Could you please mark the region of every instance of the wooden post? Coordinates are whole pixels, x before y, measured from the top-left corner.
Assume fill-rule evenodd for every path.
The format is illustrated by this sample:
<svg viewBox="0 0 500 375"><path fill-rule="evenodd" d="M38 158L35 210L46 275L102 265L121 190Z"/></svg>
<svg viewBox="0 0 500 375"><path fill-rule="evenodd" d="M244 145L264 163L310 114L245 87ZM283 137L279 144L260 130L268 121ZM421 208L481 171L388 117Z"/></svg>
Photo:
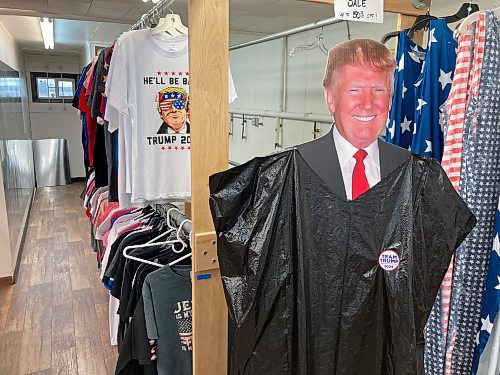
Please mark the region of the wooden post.
<svg viewBox="0 0 500 375"><path fill-rule="evenodd" d="M224 297L216 252L216 238L208 204L209 194L208 179L211 174L228 168L228 74L229 44L228 40L229 18L229 0L189 0L189 44L190 90L191 154L191 183L192 195L191 214L193 223L192 232L193 268L192 284L193 314L193 375L222 375L227 373L227 309Z"/></svg>

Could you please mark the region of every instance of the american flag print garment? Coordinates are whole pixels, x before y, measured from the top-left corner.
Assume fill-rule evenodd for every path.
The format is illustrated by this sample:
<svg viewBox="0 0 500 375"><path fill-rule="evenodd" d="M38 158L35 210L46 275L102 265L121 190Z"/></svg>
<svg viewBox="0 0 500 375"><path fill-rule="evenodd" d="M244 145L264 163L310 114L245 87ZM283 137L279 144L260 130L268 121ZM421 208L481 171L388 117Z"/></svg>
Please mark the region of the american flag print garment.
<svg viewBox="0 0 500 375"><path fill-rule="evenodd" d="M443 168L454 187L458 192L460 187L460 173L462 165L462 149L463 145L465 113L472 94L477 96L479 79L484 53L485 27L486 20L484 14L477 23L469 26L465 33L459 36L457 59L452 87L445 107L446 113L444 126L446 135L442 163ZM448 331L454 264L453 258L444 278L436 302L433 307L426 330L426 339L425 364L427 373L436 374L449 374L451 370L451 355L453 347L451 344L445 354L445 349L448 336ZM449 339L453 344L453 335Z"/></svg>
<svg viewBox="0 0 500 375"><path fill-rule="evenodd" d="M412 152L441 161L444 143L443 129L444 123L443 105L447 99L450 91L456 62L457 42L453 37L453 33L448 26L445 19L438 19L430 21L427 50L421 73L415 84L415 125L411 148Z"/></svg>
<svg viewBox="0 0 500 375"><path fill-rule="evenodd" d="M411 147L414 131L415 99L415 92L414 85L420 74L425 56L425 50L407 37L407 30L403 30L399 32L396 60L397 66L394 76L394 93L385 136L386 141L406 149Z"/></svg>
<svg viewBox="0 0 500 375"><path fill-rule="evenodd" d="M484 362L487 369L490 370L490 366L497 367L498 363L490 363L490 357L481 358L489 341L494 339L493 336L494 323L500 308L500 196L499 196L495 222L495 227L493 235L492 251L490 253L490 259L485 291L482 305L481 318L476 339L476 345L473 362L472 374L476 375L480 366L480 361ZM497 318L497 325L500 324ZM500 361L500 358L496 360Z"/></svg>
<svg viewBox="0 0 500 375"><path fill-rule="evenodd" d="M481 307L492 243L492 239L500 182L500 82L498 70L500 63L500 22L492 12L486 12L486 33L483 62L480 71L480 80L472 76L472 83L478 82L477 100L471 100L467 107L464 126L463 152L460 188L459 193L478 220L476 227L458 249L455 255L455 265L448 331L447 352L451 354L451 366L449 374L456 375L467 375L471 373L473 357L478 328L481 316Z"/></svg>

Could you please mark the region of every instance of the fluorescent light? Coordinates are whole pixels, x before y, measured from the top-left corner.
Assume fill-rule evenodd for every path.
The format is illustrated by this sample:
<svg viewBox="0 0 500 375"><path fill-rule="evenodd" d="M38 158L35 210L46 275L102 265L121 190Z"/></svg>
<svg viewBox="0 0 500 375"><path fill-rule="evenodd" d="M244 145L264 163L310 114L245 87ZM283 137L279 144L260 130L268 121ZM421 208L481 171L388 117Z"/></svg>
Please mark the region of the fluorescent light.
<svg viewBox="0 0 500 375"><path fill-rule="evenodd" d="M53 23L54 25L53 19L44 17L42 17L38 20L40 20L40 25L44 44L46 49L54 49L54 34Z"/></svg>

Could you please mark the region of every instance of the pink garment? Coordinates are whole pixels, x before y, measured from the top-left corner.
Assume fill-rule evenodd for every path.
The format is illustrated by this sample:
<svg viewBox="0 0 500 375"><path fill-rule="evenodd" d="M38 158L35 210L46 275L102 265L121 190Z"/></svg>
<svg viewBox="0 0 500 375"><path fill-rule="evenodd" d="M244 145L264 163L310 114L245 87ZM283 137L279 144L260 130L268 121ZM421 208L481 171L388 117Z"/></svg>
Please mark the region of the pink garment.
<svg viewBox="0 0 500 375"><path fill-rule="evenodd" d="M105 234L103 238L103 244L107 247L111 239L113 242L116 237L116 235L117 227L121 225L125 226L127 222L132 223L134 218L137 217L133 214L127 214L122 216L115 220L111 227Z"/></svg>
<svg viewBox="0 0 500 375"><path fill-rule="evenodd" d="M111 202L106 198L102 203L100 208L98 212L98 216L96 217L95 226L96 229L100 226L110 212L119 205L118 202Z"/></svg>
<svg viewBox="0 0 500 375"><path fill-rule="evenodd" d="M119 207L114 207L108 214L101 224L98 228L95 234L95 238L98 240L102 240L106 232L108 232L113 225L114 222L120 217L124 215L129 213L135 209L133 208L119 209Z"/></svg>
<svg viewBox="0 0 500 375"><path fill-rule="evenodd" d="M90 82L93 76L94 71L98 58L98 56L95 56L92 61L92 64L86 75L83 85L86 88L84 89L88 89L89 85Z"/></svg>
<svg viewBox="0 0 500 375"><path fill-rule="evenodd" d="M100 218L102 215L106 210L109 204L109 201L107 197L105 197L98 202L98 206L96 211L94 212L93 219L93 224L95 228L97 228L99 223L100 223Z"/></svg>
<svg viewBox="0 0 500 375"><path fill-rule="evenodd" d="M108 201L107 207L104 212L101 213L96 222L96 227L98 228L114 210L118 208L119 204L118 202L110 202Z"/></svg>

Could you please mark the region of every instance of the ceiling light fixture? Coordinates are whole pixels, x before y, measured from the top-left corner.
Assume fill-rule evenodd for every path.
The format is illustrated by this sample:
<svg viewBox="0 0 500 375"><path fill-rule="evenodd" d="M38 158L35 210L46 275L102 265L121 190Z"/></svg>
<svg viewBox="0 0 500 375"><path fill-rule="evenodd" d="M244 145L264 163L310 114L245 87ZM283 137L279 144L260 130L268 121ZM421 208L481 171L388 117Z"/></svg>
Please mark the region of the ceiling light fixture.
<svg viewBox="0 0 500 375"><path fill-rule="evenodd" d="M45 49L54 49L54 26L53 28L54 23L53 19L44 17L39 18L44 45L45 45Z"/></svg>

